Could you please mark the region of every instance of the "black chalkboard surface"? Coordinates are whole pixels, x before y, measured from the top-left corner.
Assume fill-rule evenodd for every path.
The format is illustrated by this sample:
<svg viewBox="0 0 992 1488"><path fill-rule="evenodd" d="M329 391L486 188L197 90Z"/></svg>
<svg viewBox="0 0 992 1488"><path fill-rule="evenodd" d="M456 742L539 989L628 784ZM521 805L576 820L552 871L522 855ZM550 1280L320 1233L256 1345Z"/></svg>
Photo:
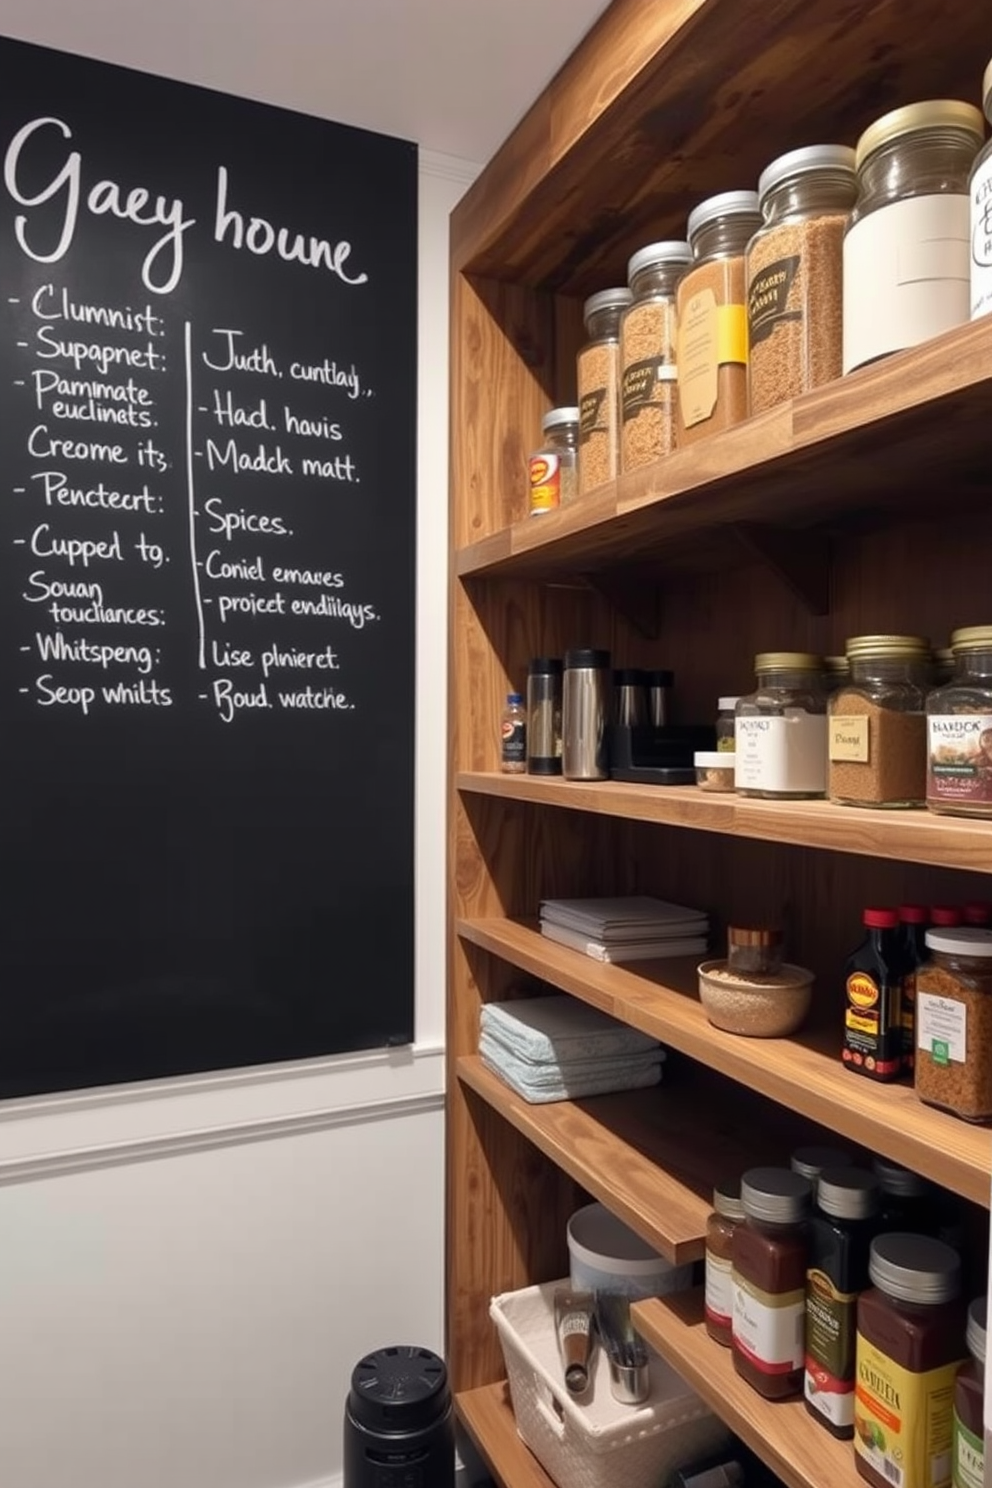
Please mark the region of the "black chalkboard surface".
<svg viewBox="0 0 992 1488"><path fill-rule="evenodd" d="M0 43L0 699L0 1096L21 1095L410 1042L413 1035L413 739L417 160L411 144L3 39Z"/></svg>

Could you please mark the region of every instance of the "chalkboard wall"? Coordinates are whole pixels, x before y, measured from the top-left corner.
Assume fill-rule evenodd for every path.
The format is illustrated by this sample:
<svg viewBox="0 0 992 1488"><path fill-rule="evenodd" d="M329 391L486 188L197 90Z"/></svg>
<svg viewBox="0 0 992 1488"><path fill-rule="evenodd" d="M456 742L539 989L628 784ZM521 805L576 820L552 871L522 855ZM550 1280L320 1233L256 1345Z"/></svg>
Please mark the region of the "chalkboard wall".
<svg viewBox="0 0 992 1488"><path fill-rule="evenodd" d="M407 1043L413 1036L412 882L417 150L407 143L3 39L0 46L0 700L0 1097Z"/></svg>

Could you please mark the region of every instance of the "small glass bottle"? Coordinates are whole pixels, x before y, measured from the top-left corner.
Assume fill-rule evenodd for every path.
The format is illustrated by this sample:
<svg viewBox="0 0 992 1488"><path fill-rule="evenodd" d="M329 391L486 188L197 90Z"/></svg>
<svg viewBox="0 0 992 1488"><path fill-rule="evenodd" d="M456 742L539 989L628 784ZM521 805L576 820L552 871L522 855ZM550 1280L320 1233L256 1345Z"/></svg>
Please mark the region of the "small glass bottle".
<svg viewBox="0 0 992 1488"><path fill-rule="evenodd" d="M579 408L572 406L551 409L542 418L543 444L529 459L530 515L539 515L555 509L573 498L576 491L576 470L579 422Z"/></svg>
<svg viewBox="0 0 992 1488"><path fill-rule="evenodd" d="M810 1414L838 1439L850 1439L854 1435L856 1306L858 1295L869 1285L869 1251L876 1232L879 1203L879 1183L873 1173L847 1166L823 1169L818 1182L817 1207L810 1224L810 1249L806 1291L806 1332L805 1405Z"/></svg>
<svg viewBox="0 0 992 1488"><path fill-rule="evenodd" d="M846 989L845 1032L842 1058L845 1068L872 1079L888 1082L898 1079L903 1071L902 989L905 961L900 939L898 911L870 908L864 911L863 922L868 932L866 938L848 960L846 970Z"/></svg>
<svg viewBox="0 0 992 1488"><path fill-rule="evenodd" d="M992 140L988 140L976 156L969 176L971 244L971 320L992 312ZM986 120L992 125L992 60L984 72L982 95Z"/></svg>
<svg viewBox="0 0 992 1488"><path fill-rule="evenodd" d="M736 711L736 790L744 796L778 799L816 798L825 795L827 780L827 702L820 657L806 653L778 652L757 654L755 663L758 685L755 692L739 700Z"/></svg>
<svg viewBox="0 0 992 1488"><path fill-rule="evenodd" d="M735 1229L745 1219L739 1180L726 1180L715 1187L713 1197L714 1210L707 1218L705 1246L705 1326L709 1337L729 1348L732 1342L733 1293L732 1288L732 1246Z"/></svg>
<svg viewBox="0 0 992 1488"><path fill-rule="evenodd" d="M992 818L992 625L959 629L951 636L956 668L952 682L931 692L927 700L928 750L927 807L937 813Z"/></svg>
<svg viewBox="0 0 992 1488"><path fill-rule="evenodd" d="M727 969L737 975L763 977L775 977L781 972L783 961L783 935L781 929L774 927L759 927L729 926L727 933Z"/></svg>
<svg viewBox="0 0 992 1488"><path fill-rule="evenodd" d="M983 1488L985 1462L983 1421L987 1332L987 1300L984 1296L974 1300L969 1306L965 1340L972 1359L960 1367L955 1380L953 1417L952 1488Z"/></svg>
<svg viewBox="0 0 992 1488"><path fill-rule="evenodd" d="M507 699L501 722L501 749L500 756L502 773L523 774L527 769L526 715L523 695L516 693L509 693Z"/></svg>
<svg viewBox="0 0 992 1488"><path fill-rule="evenodd" d="M667 241L647 245L629 258L628 280L633 300L622 316L620 339L621 470L625 473L664 457L676 447L677 355L676 289L692 260L692 250L687 242Z"/></svg>
<svg viewBox="0 0 992 1488"><path fill-rule="evenodd" d="M740 1183L745 1220L737 1226L732 1239L732 1277L733 1297L732 1352L735 1371L766 1399L779 1400L803 1394L805 1289L808 1251L806 1225L811 1195L810 1183L789 1169L763 1167L747 1170Z"/></svg>
<svg viewBox="0 0 992 1488"><path fill-rule="evenodd" d="M616 478L619 467L619 341L621 316L631 301L630 289L623 287L603 290L587 299L584 306L584 322L589 339L578 354L577 375L579 410L578 465L578 495L585 495L592 489Z"/></svg>
<svg viewBox="0 0 992 1488"><path fill-rule="evenodd" d="M718 698L718 711L716 723L717 752L735 752L736 709L740 696L726 696Z"/></svg>
<svg viewBox="0 0 992 1488"><path fill-rule="evenodd" d="M831 696L829 706L829 796L837 804L876 807L921 807L926 801L926 701L929 681L930 649L928 641L920 637L884 635L851 638L846 645L851 668L849 681Z"/></svg>

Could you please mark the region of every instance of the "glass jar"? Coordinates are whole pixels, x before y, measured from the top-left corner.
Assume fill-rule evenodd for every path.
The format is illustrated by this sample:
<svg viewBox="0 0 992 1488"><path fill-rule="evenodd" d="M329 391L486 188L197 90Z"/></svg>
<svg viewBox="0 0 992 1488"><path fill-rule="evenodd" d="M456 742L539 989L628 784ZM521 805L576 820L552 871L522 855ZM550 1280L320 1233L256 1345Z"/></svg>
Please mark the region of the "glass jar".
<svg viewBox="0 0 992 1488"><path fill-rule="evenodd" d="M688 235L694 263L681 280L677 292L678 348L678 414L676 440L680 448L739 423L747 416L747 321L745 255L747 243L761 225L757 192L732 190L708 199L697 206L688 218Z"/></svg>
<svg viewBox="0 0 992 1488"><path fill-rule="evenodd" d="M730 926L727 933L728 942L727 969L738 975L749 976L778 976L782 970L783 958L783 933L779 928Z"/></svg>
<svg viewBox="0 0 992 1488"><path fill-rule="evenodd" d="M735 751L736 708L740 699L737 695L718 698L718 712L716 722L716 738L718 751L731 753Z"/></svg>
<svg viewBox="0 0 992 1488"><path fill-rule="evenodd" d="M931 670L933 687L941 687L951 680L955 671L955 663L953 650L949 647L937 649L933 652Z"/></svg>
<svg viewBox="0 0 992 1488"><path fill-rule="evenodd" d="M707 1218L705 1244L705 1326L709 1337L729 1348L732 1342L732 1252L733 1236L737 1227L745 1219L739 1180L729 1180L716 1185L713 1195L713 1211Z"/></svg>
<svg viewBox="0 0 992 1488"><path fill-rule="evenodd" d="M854 1435L856 1306L858 1295L869 1286L869 1247L876 1234L879 1203L878 1181L874 1174L851 1166L824 1169L817 1186L816 1207L809 1229L809 1266L806 1285L805 1405L808 1412L836 1438L850 1440Z"/></svg>
<svg viewBox="0 0 992 1488"><path fill-rule="evenodd" d="M525 773L527 769L527 745L526 714L523 695L511 692L507 697L501 720L500 741L500 760L502 773Z"/></svg>
<svg viewBox="0 0 992 1488"><path fill-rule="evenodd" d="M973 164L969 179L971 246L971 318L976 319L992 311L992 139L981 149ZM992 60L985 69L982 90L985 116L992 125Z"/></svg>
<svg viewBox="0 0 992 1488"><path fill-rule="evenodd" d="M983 1415L987 1330L987 1302L984 1296L974 1300L969 1306L965 1341L972 1358L957 1373L954 1389L952 1467L952 1488L984 1488L984 1446Z"/></svg>
<svg viewBox="0 0 992 1488"><path fill-rule="evenodd" d="M732 1350L734 1369L765 1399L782 1400L803 1393L805 1288L808 1253L806 1223L811 1197L810 1183L787 1168L753 1168L742 1175L741 1194L745 1217L734 1233L732 1243L732 1281L733 1295Z"/></svg>
<svg viewBox="0 0 992 1488"><path fill-rule="evenodd" d="M949 1246L926 1236L901 1233L878 1236L872 1243L869 1264L870 1287L858 1300L856 1350L857 1404L854 1420L855 1465L860 1476L877 1488L948 1488L950 1477L953 1384L964 1351L964 1318L957 1300L960 1289L960 1259Z"/></svg>
<svg viewBox="0 0 992 1488"><path fill-rule="evenodd" d="M916 981L916 1027L915 1090L920 1099L970 1121L982 1123L992 1120L992 930L971 928L927 930L926 945L931 959L918 970Z"/></svg>
<svg viewBox="0 0 992 1488"><path fill-rule="evenodd" d="M577 361L577 385L579 404L578 495L584 495L593 488L615 479L618 472L618 448L619 333L621 316L631 300L631 291L624 286L601 291L587 299L584 306L584 321L589 340L579 353Z"/></svg>
<svg viewBox="0 0 992 1488"><path fill-rule="evenodd" d="M846 644L851 670L849 682L831 697L829 705L829 797L835 803L859 806L912 807L926 804L926 704L930 663L930 643L921 637L886 635L851 638Z"/></svg>
<svg viewBox="0 0 992 1488"><path fill-rule="evenodd" d="M818 798L827 792L827 702L820 657L806 653L761 653L754 658L758 684L755 692L739 700L736 711L736 789L744 796L778 799Z"/></svg>
<svg viewBox="0 0 992 1488"><path fill-rule="evenodd" d="M848 681L850 674L850 665L847 655L841 656L824 656L823 661L824 678L826 688L829 694L833 693Z"/></svg>
<svg viewBox="0 0 992 1488"><path fill-rule="evenodd" d="M858 200L849 221L843 248L843 371L847 373L882 356L918 344L970 319L969 172L985 133L981 111L968 103L941 99L907 106L889 112L864 131L857 144Z"/></svg>
<svg viewBox="0 0 992 1488"><path fill-rule="evenodd" d="M554 509L573 498L576 490L576 469L579 423L579 408L572 406L551 409L542 417L542 432L544 437L541 448L529 457L530 515L538 515Z"/></svg>
<svg viewBox="0 0 992 1488"><path fill-rule="evenodd" d="M628 472L665 456L676 447L677 320L676 315L676 289L693 257L688 242L667 241L651 244L637 251L628 262L628 282L633 300L622 316L620 335L620 363L621 471Z"/></svg>
<svg viewBox="0 0 992 1488"><path fill-rule="evenodd" d="M845 227L857 194L854 150L842 145L822 145L793 150L772 162L759 178L758 193L764 223L748 244L746 258L749 359L748 374L749 412L754 415L841 376L842 350L842 252Z"/></svg>
<svg viewBox="0 0 992 1488"><path fill-rule="evenodd" d="M930 693L927 700L928 746L928 768L926 802L929 809L937 813L992 817L992 625L955 630L951 640L957 669L951 683Z"/></svg>

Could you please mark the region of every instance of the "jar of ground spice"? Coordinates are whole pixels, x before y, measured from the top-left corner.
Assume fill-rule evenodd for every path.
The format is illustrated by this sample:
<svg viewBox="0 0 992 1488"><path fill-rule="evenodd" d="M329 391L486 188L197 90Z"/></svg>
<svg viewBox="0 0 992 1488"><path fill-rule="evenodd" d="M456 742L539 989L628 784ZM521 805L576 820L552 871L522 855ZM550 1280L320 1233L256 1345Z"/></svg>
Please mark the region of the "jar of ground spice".
<svg viewBox="0 0 992 1488"><path fill-rule="evenodd" d="M926 704L931 653L928 641L921 637L880 635L852 638L846 643L851 679L829 698L829 796L834 803L857 806L912 807L926 804Z"/></svg>
<svg viewBox="0 0 992 1488"><path fill-rule="evenodd" d="M916 978L916 1035L915 1090L920 1099L970 1121L984 1123L992 1119L992 931L970 928L932 930L926 932L926 943L931 959L918 970Z"/></svg>
<svg viewBox="0 0 992 1488"><path fill-rule="evenodd" d="M618 471L618 441L619 336L621 316L631 301L630 289L623 287L603 290L587 299L584 306L584 321L589 340L579 353L577 363L577 377L580 417L578 455L578 495L583 495L593 488L616 478Z"/></svg>
<svg viewBox="0 0 992 1488"><path fill-rule="evenodd" d="M992 818L992 625L955 630L952 639L956 673L948 684L931 692L927 698L928 764L926 804L934 812Z"/></svg>
<svg viewBox="0 0 992 1488"><path fill-rule="evenodd" d="M688 235L694 262L679 284L677 294L678 344L678 398L677 443L681 448L742 421L747 415L747 325L745 249L762 222L755 191L729 191L708 199L695 208L688 218Z"/></svg>
<svg viewBox="0 0 992 1488"><path fill-rule="evenodd" d="M676 447L676 289L692 260L692 251L686 242L668 241L651 244L637 251L628 262L628 282L634 299L622 317L620 336L621 471L628 472L667 455Z"/></svg>
<svg viewBox="0 0 992 1488"><path fill-rule="evenodd" d="M761 175L758 192L764 223L749 244L746 256L749 350L749 412L754 415L839 377L842 369L842 257L844 230L857 194L854 150L841 145L821 145L795 150L776 159Z"/></svg>

